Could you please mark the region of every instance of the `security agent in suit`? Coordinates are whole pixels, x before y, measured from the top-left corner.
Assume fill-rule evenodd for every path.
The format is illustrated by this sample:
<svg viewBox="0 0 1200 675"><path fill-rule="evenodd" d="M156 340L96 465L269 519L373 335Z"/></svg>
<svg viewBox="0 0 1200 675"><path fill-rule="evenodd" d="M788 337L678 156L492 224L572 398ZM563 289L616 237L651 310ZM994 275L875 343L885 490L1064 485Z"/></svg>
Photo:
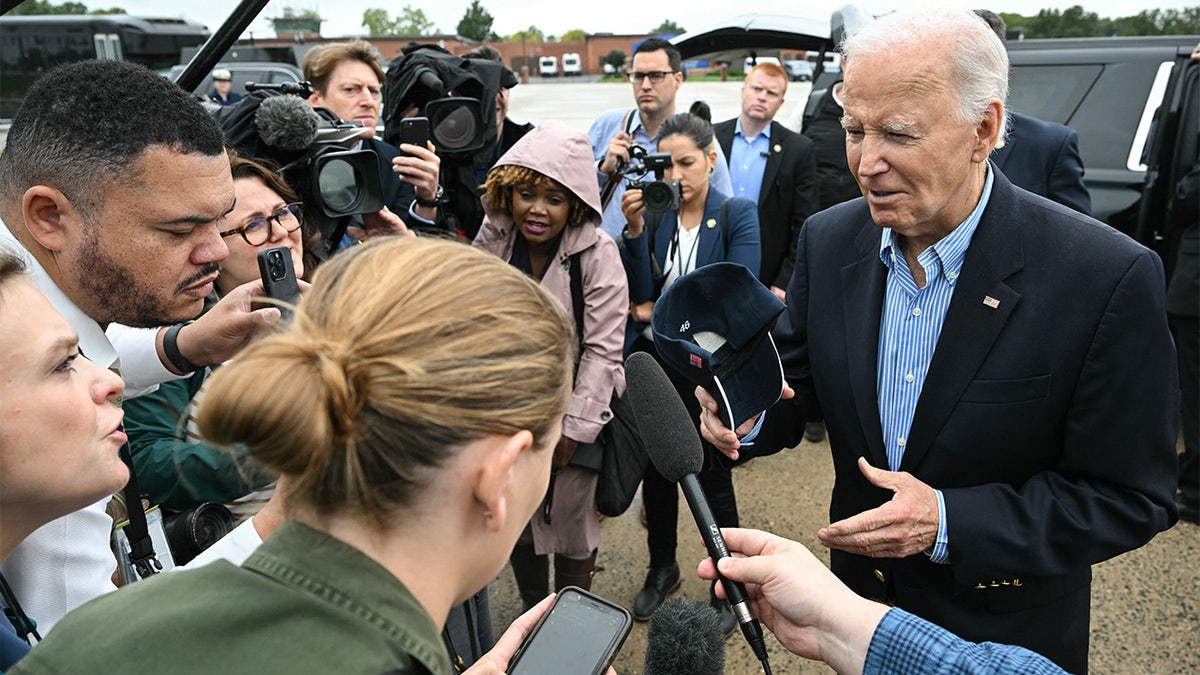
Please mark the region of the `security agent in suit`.
<svg viewBox="0 0 1200 675"><path fill-rule="evenodd" d="M1007 133L1002 145L998 146L992 155L992 161L1014 185L1057 202L1086 215L1092 215L1090 195L1083 181L1084 169L1079 152L1077 132L1067 126L1038 119L1010 111Z"/></svg>
<svg viewBox="0 0 1200 675"><path fill-rule="evenodd" d="M752 197L758 206L762 258L759 279L782 299L794 267L797 236L805 220L818 209L818 177L811 140L787 129L772 120L784 101L788 80L784 71L777 64L763 63L755 66L747 75L742 89L741 114L737 117L714 125L714 133L729 163L735 196Z"/></svg>
<svg viewBox="0 0 1200 675"><path fill-rule="evenodd" d="M1091 565L1141 546L1178 519L1173 501L1177 396L1174 351L1166 323L1161 263L1153 253L1104 225L1018 188L986 161L1002 130L1008 66L1003 46L979 19L966 12L940 11L890 14L846 41L845 101L849 160L866 196L812 216L801 231L796 266L776 338L795 397L769 410L750 450L759 454L798 443L805 417L824 416L836 471L828 526L818 533L839 578L864 597L890 602L972 640L1018 644L1049 657L1070 673L1087 671ZM702 396L702 435L729 456L739 456L737 435L719 424L711 397ZM975 79L956 81L963 61L974 61Z"/></svg>
<svg viewBox="0 0 1200 675"><path fill-rule="evenodd" d="M1090 195L1083 181L1084 169L1078 147L1078 135L1074 130L1064 125L1046 121L1009 111L1008 128L992 155L992 161L1014 185L1057 202L1086 215L1092 215ZM1004 43L1007 38L1006 22L999 15L989 10L974 10Z"/></svg>

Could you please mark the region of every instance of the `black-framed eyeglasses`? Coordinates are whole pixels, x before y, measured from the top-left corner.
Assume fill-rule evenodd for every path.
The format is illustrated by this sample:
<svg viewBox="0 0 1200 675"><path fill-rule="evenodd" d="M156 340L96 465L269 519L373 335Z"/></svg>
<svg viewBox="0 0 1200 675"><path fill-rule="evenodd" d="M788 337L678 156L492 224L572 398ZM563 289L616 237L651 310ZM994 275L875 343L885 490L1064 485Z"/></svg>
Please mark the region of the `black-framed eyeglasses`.
<svg viewBox="0 0 1200 675"><path fill-rule="evenodd" d="M288 233L294 232L301 227L303 219L302 212L303 202L295 202L284 205L278 212L270 215L251 217L235 228L220 233L221 238L236 234L240 234L247 243L253 246L260 246L271 240L272 221Z"/></svg>
<svg viewBox="0 0 1200 675"><path fill-rule="evenodd" d="M639 84L644 80L648 78L652 84L659 84L667 77L679 71L670 71L633 72L628 73L628 80L633 84Z"/></svg>

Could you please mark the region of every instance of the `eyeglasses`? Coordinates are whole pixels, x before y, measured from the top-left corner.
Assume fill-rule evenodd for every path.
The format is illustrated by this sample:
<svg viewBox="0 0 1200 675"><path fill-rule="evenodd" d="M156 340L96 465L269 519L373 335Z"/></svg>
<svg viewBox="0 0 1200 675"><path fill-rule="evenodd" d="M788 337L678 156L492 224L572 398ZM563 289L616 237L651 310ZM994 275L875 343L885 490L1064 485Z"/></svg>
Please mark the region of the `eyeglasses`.
<svg viewBox="0 0 1200 675"><path fill-rule="evenodd" d="M668 75L673 75L676 71L672 71L632 72L628 73L628 81L634 84L639 84L644 80L648 78L652 84L660 84Z"/></svg>
<svg viewBox="0 0 1200 675"><path fill-rule="evenodd" d="M240 234L245 241L252 246L261 246L271 239L272 221L288 233L294 232L302 226L302 201L286 204L279 212L266 216L258 216L247 219L236 228L219 233L222 238L236 234Z"/></svg>

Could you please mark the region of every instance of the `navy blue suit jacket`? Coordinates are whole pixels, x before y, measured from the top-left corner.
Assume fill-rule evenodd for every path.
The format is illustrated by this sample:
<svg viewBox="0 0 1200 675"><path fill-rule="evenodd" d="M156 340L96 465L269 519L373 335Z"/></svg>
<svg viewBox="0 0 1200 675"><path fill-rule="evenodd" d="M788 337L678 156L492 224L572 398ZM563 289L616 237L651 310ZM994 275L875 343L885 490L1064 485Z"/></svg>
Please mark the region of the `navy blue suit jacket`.
<svg viewBox="0 0 1200 675"><path fill-rule="evenodd" d="M902 559L869 558L833 550L833 570L860 595L889 600L968 639L1017 644L1045 654L1073 673L1086 669L1090 565L1138 547L1177 520L1174 502L1178 400L1174 348L1166 323L1162 267L1157 255L1106 225L1016 187L997 172L990 200L968 249L915 412L900 469L944 493L950 564L934 564L922 553ZM796 267L776 336L787 379L798 396L771 409L753 450L762 453L800 443L806 419L825 419L836 473L830 510L831 523L880 506L894 495L867 482L855 464L860 455L876 467L887 468L877 394L877 356L887 271L879 256L881 232L861 197L813 215L801 231Z"/></svg>
<svg viewBox="0 0 1200 675"><path fill-rule="evenodd" d="M796 242L800 229L807 217L818 210L820 205L819 182L813 143L809 138L791 131L776 122L772 122L770 128L770 143L771 147L763 173L759 197L758 210L762 255L759 278L765 285L785 288L794 269ZM714 133L727 159L731 157L732 143L736 129L737 117L714 125Z"/></svg>
<svg viewBox="0 0 1200 675"><path fill-rule="evenodd" d="M1074 130L1064 125L1044 121L1017 113L1011 113L1006 144L992 153L991 160L1014 185L1062 204L1086 215L1091 215L1090 195L1083 181L1084 171L1078 147L1078 136Z"/></svg>

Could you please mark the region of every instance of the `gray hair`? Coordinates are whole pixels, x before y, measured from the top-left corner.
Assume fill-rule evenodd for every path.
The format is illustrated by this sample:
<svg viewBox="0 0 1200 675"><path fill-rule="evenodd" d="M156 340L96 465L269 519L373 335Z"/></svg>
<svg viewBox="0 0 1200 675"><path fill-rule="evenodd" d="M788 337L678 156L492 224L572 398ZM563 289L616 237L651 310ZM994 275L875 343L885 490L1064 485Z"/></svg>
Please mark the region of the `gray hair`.
<svg viewBox="0 0 1200 675"><path fill-rule="evenodd" d="M969 10L924 9L894 13L880 18L846 39L842 53L849 64L857 56L885 56L905 51L920 50L932 42L944 43L952 48L951 61L953 80L949 83L957 102L955 117L961 121L977 124L981 121L988 106L995 99L1007 108L1009 62L1005 47L985 21Z"/></svg>

